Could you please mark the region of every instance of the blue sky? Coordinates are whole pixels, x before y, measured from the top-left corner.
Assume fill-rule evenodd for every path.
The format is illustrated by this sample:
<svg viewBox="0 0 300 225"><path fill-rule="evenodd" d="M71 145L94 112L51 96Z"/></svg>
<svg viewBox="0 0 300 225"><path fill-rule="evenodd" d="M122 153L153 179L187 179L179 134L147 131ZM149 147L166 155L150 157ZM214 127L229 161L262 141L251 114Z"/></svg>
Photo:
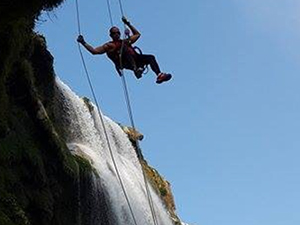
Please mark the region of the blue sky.
<svg viewBox="0 0 300 225"><path fill-rule="evenodd" d="M136 80L130 72L126 73L137 128L146 136L141 143L144 153L150 164L157 168L172 185L179 216L186 222L196 225L289 225L300 224L300 167L299 162L300 136L300 90L299 86L300 56L300 2L296 0L201 0L179 1L164 0L140 1L123 1L124 11L130 21L141 31L142 35L138 43L145 53L155 54L163 71L171 72L175 78L169 82L161 85L155 84L155 76L151 71L140 80ZM58 76L80 96L91 96L82 68L75 39L77 34L75 6L73 1L66 1L60 8L42 17L46 21L37 23L36 30L46 36L49 48L55 59L55 70ZM93 56L85 52L85 56L98 96L102 111L116 121L129 124L121 83L110 61L104 56ZM82 32L88 42L96 46L109 40L108 31L110 25L105 1L92 0L87 3L80 0L80 8ZM111 0L114 22L121 27L118 1Z"/></svg>

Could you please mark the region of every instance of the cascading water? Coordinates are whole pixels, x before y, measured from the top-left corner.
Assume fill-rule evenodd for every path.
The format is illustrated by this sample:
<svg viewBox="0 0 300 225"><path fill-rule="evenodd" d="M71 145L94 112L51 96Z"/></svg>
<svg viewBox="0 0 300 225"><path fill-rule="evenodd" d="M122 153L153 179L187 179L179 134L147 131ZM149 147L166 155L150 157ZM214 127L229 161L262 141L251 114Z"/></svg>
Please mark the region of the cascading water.
<svg viewBox="0 0 300 225"><path fill-rule="evenodd" d="M55 104L56 120L63 128L64 137L70 150L83 157L89 161L96 170L100 177L92 176L94 180L92 189L94 198L93 201L95 205L93 213L98 214L97 210L103 210L99 205L99 201L103 201L103 195L109 212L108 221L103 222L97 215L93 216L89 223L91 225L109 224L114 225L135 225L115 171L110 153L108 148L100 118L96 107L89 108L85 102L74 93L72 92L70 88L57 78L56 81L56 95ZM153 225L153 221L143 178L142 169L134 149L127 136L123 131L120 126L107 117L103 116L113 154L128 196L129 200L131 206L138 225ZM157 219L159 225L173 225L169 215L161 200L152 188L150 187L151 194Z"/></svg>

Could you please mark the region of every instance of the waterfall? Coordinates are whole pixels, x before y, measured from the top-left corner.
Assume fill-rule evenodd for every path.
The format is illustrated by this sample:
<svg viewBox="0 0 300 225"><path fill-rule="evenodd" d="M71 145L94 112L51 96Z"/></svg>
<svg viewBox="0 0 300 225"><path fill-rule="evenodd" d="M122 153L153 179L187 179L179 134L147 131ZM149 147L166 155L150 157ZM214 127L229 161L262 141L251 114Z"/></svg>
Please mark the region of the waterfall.
<svg viewBox="0 0 300 225"><path fill-rule="evenodd" d="M91 176L93 180L93 186L91 195L93 199L92 208L93 214L103 214L103 208L106 203L106 211L109 213L107 222L103 222L99 216L93 215L88 224L91 225L109 224L114 225L134 225L132 217L114 168L99 115L96 106L90 107L67 86L57 78L56 80L55 111L55 119L57 124L62 127L62 132L69 148L73 153L81 156L88 160L97 172L99 176ZM145 187L144 180L141 167L134 148L128 138L119 125L114 122L108 117L103 115L104 120L112 150L134 214L138 225L154 225ZM159 225L171 225L173 224L165 207L157 193L150 187L151 194L157 219ZM100 200L104 205L99 205Z"/></svg>

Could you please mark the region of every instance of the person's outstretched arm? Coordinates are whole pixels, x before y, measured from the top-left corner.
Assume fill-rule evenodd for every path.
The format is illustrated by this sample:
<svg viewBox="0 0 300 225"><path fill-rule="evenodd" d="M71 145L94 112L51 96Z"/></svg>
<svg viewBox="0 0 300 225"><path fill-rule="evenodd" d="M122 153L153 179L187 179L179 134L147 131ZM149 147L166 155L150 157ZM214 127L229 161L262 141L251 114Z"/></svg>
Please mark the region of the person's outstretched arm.
<svg viewBox="0 0 300 225"><path fill-rule="evenodd" d="M88 44L84 39L82 35L79 35L77 39L77 41L85 47L90 53L94 55L97 54L103 54L107 52L109 48L109 45L107 43L101 46L95 48Z"/></svg>
<svg viewBox="0 0 300 225"><path fill-rule="evenodd" d="M125 17L122 17L122 21L123 21L125 25L127 25L130 29L133 35L129 37L130 43L132 44L136 42L139 38L141 35L139 31L133 26L131 24Z"/></svg>

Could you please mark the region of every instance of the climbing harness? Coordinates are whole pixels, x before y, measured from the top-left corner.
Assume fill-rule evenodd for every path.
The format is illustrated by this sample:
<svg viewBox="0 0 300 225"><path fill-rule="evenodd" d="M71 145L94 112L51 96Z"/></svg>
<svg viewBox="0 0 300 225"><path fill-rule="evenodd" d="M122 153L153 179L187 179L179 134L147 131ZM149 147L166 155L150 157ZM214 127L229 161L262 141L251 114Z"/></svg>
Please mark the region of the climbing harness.
<svg viewBox="0 0 300 225"><path fill-rule="evenodd" d="M121 51L118 55L112 54L107 54L110 59L114 62L117 73L121 76L122 76L122 74L121 70L125 69L129 69L133 71L137 79L139 79L141 78L143 74L147 74L149 70L148 66L147 64L142 66L141 65L137 65L136 57L138 57L143 54L142 53L141 49L136 46L132 47L134 46L128 45L126 43L126 51L126 58L127 63L124 63L127 65L125 65L122 63L121 62L122 59L124 59L124 53L123 55L124 49L120 55ZM120 40L121 44L120 48L122 46L123 40Z"/></svg>
<svg viewBox="0 0 300 225"><path fill-rule="evenodd" d="M132 48L138 53L136 54L143 55L143 53L141 49L139 47L135 46ZM144 65L141 69L142 69L143 73L142 71L143 74L147 74L149 70L148 65Z"/></svg>
<svg viewBox="0 0 300 225"><path fill-rule="evenodd" d="M135 225L138 225L135 216L128 196L123 182L115 159L109 139L105 124L104 119L99 109L100 109L92 83L82 51L79 42L78 44L78 48L80 56L84 69L85 73L93 98L98 110L98 112L103 129L105 137L114 168L116 172L118 180L120 184L129 209ZM128 112L132 128L136 131L133 114L130 101L128 89L122 65L122 56L124 48L124 38L122 44L120 51L120 76L122 77L123 89ZM147 196L151 213L153 220L154 225L158 225L158 223L156 215L148 181L146 177L146 173L141 162L141 167L143 175ZM80 15L79 10L79 5L78 0L75 1L76 9L77 21L78 35L81 35ZM113 26L112 13L111 14L110 0L107 0L107 5L111 26ZM137 155L140 160L142 159L142 155L140 149L139 141L137 139ZM124 12L121 0L119 0L119 4L122 17L124 17ZM125 23L123 28L126 28Z"/></svg>

